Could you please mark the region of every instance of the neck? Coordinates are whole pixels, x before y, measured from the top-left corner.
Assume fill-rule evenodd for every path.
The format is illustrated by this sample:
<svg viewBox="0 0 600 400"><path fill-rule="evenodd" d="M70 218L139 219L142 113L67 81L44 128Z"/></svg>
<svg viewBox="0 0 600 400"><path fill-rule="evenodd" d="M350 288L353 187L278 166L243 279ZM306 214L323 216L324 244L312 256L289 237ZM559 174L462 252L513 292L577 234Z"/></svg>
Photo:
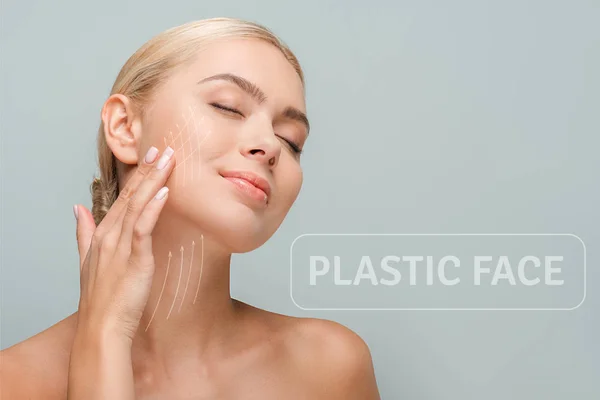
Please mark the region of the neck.
<svg viewBox="0 0 600 400"><path fill-rule="evenodd" d="M190 360L206 359L210 351L218 350L218 346L222 346L233 333L236 320L236 301L230 297L230 267L231 253L212 240L188 220L171 214L165 208L153 232L153 250L155 261L155 274L149 298L137 332L133 342L132 355L135 369L137 360L140 370L147 369L141 365L154 365L166 370L176 369L183 359Z"/></svg>

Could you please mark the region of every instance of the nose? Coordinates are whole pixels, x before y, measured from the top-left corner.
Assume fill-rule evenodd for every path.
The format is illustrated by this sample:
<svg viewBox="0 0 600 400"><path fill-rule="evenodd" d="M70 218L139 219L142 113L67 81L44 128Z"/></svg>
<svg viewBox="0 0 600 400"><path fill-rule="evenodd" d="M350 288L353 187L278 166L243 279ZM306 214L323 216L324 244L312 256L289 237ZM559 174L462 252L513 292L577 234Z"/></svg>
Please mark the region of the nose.
<svg viewBox="0 0 600 400"><path fill-rule="evenodd" d="M241 155L266 165L269 168L274 168L277 164L280 157L281 149L281 144L272 132L268 132L261 135L255 135L252 139L248 139L240 148Z"/></svg>

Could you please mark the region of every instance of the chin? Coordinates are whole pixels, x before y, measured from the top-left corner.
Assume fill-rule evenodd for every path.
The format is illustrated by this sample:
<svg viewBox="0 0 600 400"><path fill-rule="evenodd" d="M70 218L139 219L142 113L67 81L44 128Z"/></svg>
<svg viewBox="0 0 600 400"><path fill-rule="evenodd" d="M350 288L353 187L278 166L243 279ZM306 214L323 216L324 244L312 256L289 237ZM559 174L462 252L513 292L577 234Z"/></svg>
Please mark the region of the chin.
<svg viewBox="0 0 600 400"><path fill-rule="evenodd" d="M273 235L279 225L268 216L267 210L258 211L232 197L226 193L222 195L214 193L212 195L198 194L193 204L188 204L192 198L188 197L184 203L176 204L180 214L186 219L190 221L214 241L222 244L223 248L232 253L244 253L252 251L261 246Z"/></svg>
<svg viewBox="0 0 600 400"><path fill-rule="evenodd" d="M242 204L221 204L214 208L210 216L207 216L204 224L213 236L233 253L244 253L252 251L261 246L272 236L274 230L268 224L265 215L258 214L253 210Z"/></svg>
<svg viewBox="0 0 600 400"><path fill-rule="evenodd" d="M232 185L222 177L207 174L202 181L193 186L187 186L186 190L180 186L175 186L170 201L172 206L178 211L174 211L195 225L206 235L211 237L215 242L222 244L223 248L232 253L244 253L252 251L261 246L275 233L285 216L273 209L277 205L271 204L263 204L259 201L253 200L243 195Z"/></svg>

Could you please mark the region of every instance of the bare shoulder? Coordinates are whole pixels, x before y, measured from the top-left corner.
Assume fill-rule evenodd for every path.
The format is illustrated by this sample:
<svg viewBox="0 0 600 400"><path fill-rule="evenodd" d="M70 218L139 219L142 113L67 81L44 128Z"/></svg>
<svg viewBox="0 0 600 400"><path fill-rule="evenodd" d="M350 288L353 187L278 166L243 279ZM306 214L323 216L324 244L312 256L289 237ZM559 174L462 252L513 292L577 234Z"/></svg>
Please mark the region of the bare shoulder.
<svg viewBox="0 0 600 400"><path fill-rule="evenodd" d="M277 365L278 371L288 383L287 387L296 387L311 399L346 400L379 400L380 396L378 391L370 349L365 341L356 333L347 327L335 321L314 318L294 317L263 310L244 303L239 302L240 307L250 315L257 325L261 327L262 333L261 337L271 344L275 357L269 359L271 365Z"/></svg>
<svg viewBox="0 0 600 400"><path fill-rule="evenodd" d="M363 400L376 400L380 399L375 377L371 353L367 343L356 333L347 327L335 321L312 318L293 318L289 323L288 335L290 339L288 348L294 363L299 367L298 371L306 382L312 382L319 391L318 395L328 399Z"/></svg>
<svg viewBox="0 0 600 400"><path fill-rule="evenodd" d="M30 338L1 351L0 352L0 399L9 399L14 400L43 398L48 399L64 399L66 395L66 387L69 355L68 346L68 334L66 329L70 322L68 318Z"/></svg>
<svg viewBox="0 0 600 400"><path fill-rule="evenodd" d="M39 384L39 380L36 373L34 361L30 355L30 344L27 340L11 348L0 351L0 399L14 399L16 400L25 399L42 398L42 389Z"/></svg>

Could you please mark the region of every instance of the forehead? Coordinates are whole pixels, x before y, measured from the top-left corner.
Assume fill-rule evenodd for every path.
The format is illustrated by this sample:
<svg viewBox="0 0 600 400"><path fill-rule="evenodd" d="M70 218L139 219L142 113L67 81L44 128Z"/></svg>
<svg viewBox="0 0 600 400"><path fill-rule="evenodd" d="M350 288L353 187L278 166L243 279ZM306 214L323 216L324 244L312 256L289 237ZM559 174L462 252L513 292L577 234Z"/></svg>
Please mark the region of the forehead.
<svg viewBox="0 0 600 400"><path fill-rule="evenodd" d="M253 83L265 93L267 101L281 107L292 106L305 111L304 89L298 73L279 49L270 43L256 39L220 39L203 46L187 71L189 79L196 82L213 75L227 73L238 75Z"/></svg>

